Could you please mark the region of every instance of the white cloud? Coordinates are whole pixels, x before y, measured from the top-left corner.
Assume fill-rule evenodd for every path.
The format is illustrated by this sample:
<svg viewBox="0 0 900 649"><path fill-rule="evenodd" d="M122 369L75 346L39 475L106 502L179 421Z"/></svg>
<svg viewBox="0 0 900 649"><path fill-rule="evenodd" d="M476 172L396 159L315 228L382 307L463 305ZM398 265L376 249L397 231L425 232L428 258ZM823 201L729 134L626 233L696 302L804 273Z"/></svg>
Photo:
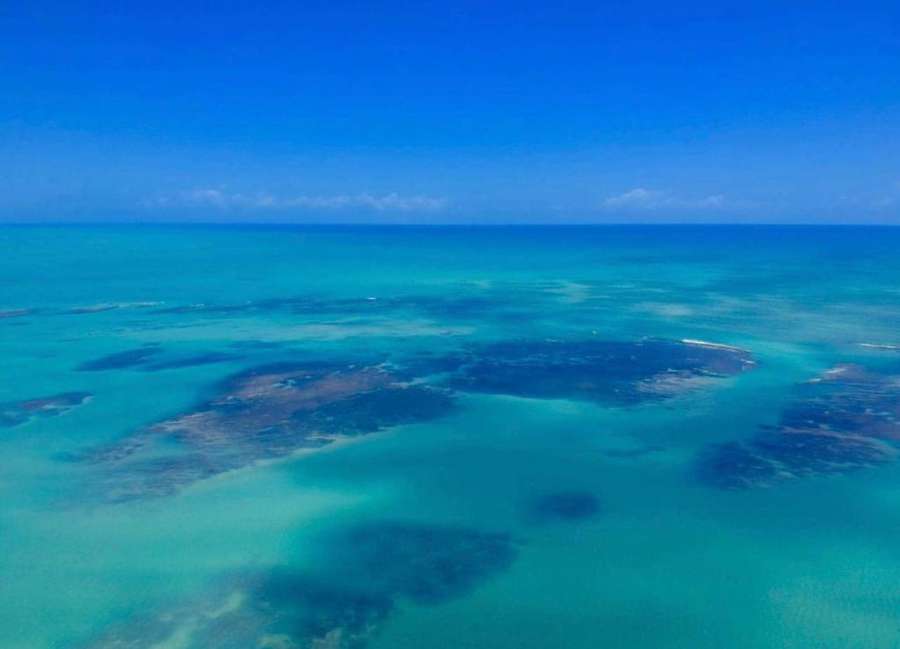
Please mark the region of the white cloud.
<svg viewBox="0 0 900 649"><path fill-rule="evenodd" d="M378 194L365 193L353 194L276 196L266 193L250 194L230 193L210 188L199 188L180 193L174 197L161 197L146 204L159 207L186 206L201 206L222 209L273 210L307 209L312 210L338 210L355 208L379 211L432 211L442 209L447 203L445 198L420 195L405 196L396 193Z"/></svg>
<svg viewBox="0 0 900 649"><path fill-rule="evenodd" d="M228 199L221 191L214 189L196 189L185 193L183 197L187 202L196 203L203 203L222 207L226 206Z"/></svg>
<svg viewBox="0 0 900 649"><path fill-rule="evenodd" d="M640 188L635 188L624 193L606 198L603 204L609 207L645 207L657 204L665 195L661 192Z"/></svg>
<svg viewBox="0 0 900 649"><path fill-rule="evenodd" d="M607 197L602 204L607 208L613 208L639 210L660 209L715 209L725 206L725 198L721 193L698 198L686 198L675 196L668 192L638 187L617 195Z"/></svg>

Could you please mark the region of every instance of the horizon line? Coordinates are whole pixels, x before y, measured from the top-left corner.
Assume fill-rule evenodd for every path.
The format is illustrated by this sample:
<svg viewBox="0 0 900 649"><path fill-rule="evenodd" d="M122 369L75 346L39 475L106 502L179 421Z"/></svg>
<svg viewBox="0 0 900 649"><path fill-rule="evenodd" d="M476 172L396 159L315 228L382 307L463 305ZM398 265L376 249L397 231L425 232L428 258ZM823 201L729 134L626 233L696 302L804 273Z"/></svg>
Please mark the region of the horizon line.
<svg viewBox="0 0 900 649"><path fill-rule="evenodd" d="M663 222L647 221L619 222L525 222L521 221L499 222L431 222L425 223L403 222L297 222L271 221L210 221L202 220L180 221L115 220L99 221L4 221L0 220L0 227L91 227L114 226L145 227L279 227L291 228L300 227L322 228L326 227L349 228L452 228L456 227L475 228L526 227L596 227L600 228L609 227L804 227L891 228L900 227L900 223L886 222L825 222L809 221L787 222L738 222L704 221Z"/></svg>

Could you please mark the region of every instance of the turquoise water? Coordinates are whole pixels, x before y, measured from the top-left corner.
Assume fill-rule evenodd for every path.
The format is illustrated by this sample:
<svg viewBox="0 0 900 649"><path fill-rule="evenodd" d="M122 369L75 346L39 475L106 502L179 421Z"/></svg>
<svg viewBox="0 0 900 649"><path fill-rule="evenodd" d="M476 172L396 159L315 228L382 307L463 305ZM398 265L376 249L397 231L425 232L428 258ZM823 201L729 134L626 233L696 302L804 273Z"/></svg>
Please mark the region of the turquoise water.
<svg viewBox="0 0 900 649"><path fill-rule="evenodd" d="M0 228L0 348L4 362L0 393L9 420L0 430L0 648L372 647L377 648L543 647L604 648L886 648L900 645L900 461L859 462L849 456L745 488L721 488L742 470L719 465L718 482L703 479L703 458L726 442L751 442L797 407L799 391L834 367L851 364L877 374L885 410L896 406L900 392L900 230L888 228L695 227L417 228L114 227ZM339 429L336 442L271 452L259 435L190 447L184 439L152 433L153 453L215 464L200 477L87 458L100 449L120 449L161 422L178 421L229 395L228 381L272 364L316 362L389 371L397 385L420 385L453 401L451 410L419 415L393 411L365 434L346 434L341 400L326 419ZM464 349L470 358L504 364L494 343L532 341L640 343L671 340L677 350L741 350L753 359L740 371L698 375L660 396L656 374L628 384L618 396L584 397L584 385L537 395L540 377L528 373L527 389L495 390L449 381L441 369L404 373L414 359L450 357ZM592 511L541 515L537 503L562 492L591 498ZM91 395L47 412L22 403L73 392ZM877 434L890 449L900 433L892 423ZM811 467L803 449L789 450L791 466ZM115 361L113 355L137 350L147 358ZM125 484L138 486L128 498L110 497ZM626 370L614 364L599 368L608 379ZM840 433L866 434L844 421Z"/></svg>

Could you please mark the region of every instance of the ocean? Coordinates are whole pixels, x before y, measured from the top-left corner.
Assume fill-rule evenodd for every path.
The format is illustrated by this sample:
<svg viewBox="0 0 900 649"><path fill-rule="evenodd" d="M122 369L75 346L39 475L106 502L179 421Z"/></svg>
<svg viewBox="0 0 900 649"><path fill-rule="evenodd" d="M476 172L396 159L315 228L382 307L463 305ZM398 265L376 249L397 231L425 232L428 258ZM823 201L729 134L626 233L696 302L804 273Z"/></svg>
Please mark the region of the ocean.
<svg viewBox="0 0 900 649"><path fill-rule="evenodd" d="M494 227L69 225L0 227L0 451L0 646L4 649L270 649L362 647L377 649L546 648L603 649L889 649L900 644L900 229L887 227L701 226Z"/></svg>

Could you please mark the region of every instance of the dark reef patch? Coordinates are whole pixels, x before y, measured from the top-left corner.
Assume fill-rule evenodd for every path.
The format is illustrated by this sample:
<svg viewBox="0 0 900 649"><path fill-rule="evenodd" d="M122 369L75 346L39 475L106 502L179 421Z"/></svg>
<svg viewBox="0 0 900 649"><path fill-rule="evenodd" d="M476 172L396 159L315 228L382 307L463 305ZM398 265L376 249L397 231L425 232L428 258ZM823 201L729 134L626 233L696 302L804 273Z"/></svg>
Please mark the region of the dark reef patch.
<svg viewBox="0 0 900 649"><path fill-rule="evenodd" d="M530 513L534 519L540 522L567 521L581 520L592 517L600 511L600 501L593 493L585 491L565 491L548 494L536 500L530 508Z"/></svg>
<svg viewBox="0 0 900 649"><path fill-rule="evenodd" d="M76 368L79 371L101 371L132 368L141 365L150 357L161 352L160 347L148 346L111 354L89 361L83 363Z"/></svg>
<svg viewBox="0 0 900 649"><path fill-rule="evenodd" d="M332 648L361 648L385 621L394 609L394 602L390 594L367 588L365 584L346 587L320 579L313 579L306 575L277 570L254 590L251 601L252 618L259 620L257 626L264 630L267 637L281 637L301 644L287 645ZM259 646L258 641L248 646Z"/></svg>
<svg viewBox="0 0 900 649"><path fill-rule="evenodd" d="M11 402L0 404L0 427L10 427L25 423L35 418L41 418L50 417L62 414L84 403L92 397L91 393L85 392L66 392L45 397L41 397L17 402Z"/></svg>
<svg viewBox="0 0 900 649"><path fill-rule="evenodd" d="M443 416L450 411L451 401L445 392L422 386L413 385L400 388L379 389L350 396L339 401L326 404L311 411L303 411L298 418L303 424L326 434L347 435L361 435L376 432L380 429L411 422L425 421Z"/></svg>
<svg viewBox="0 0 900 649"><path fill-rule="evenodd" d="M451 387L464 391L503 394L535 398L560 398L626 405L674 396L718 378L738 374L755 365L747 351L715 345L663 340L644 340L636 342L601 341L540 341L506 342L471 349L468 358L453 358L460 365L448 382Z"/></svg>
<svg viewBox="0 0 900 649"><path fill-rule="evenodd" d="M342 439L374 433L393 426L433 419L449 413L455 404L447 392L426 385L406 383L381 367L316 363L268 365L237 374L223 382L216 396L191 411L145 428L110 446L94 450L84 459L104 466L109 477L105 489L107 498L114 501L173 493L193 482L262 460L282 457L302 449L315 449Z"/></svg>
<svg viewBox="0 0 900 649"><path fill-rule="evenodd" d="M738 489L772 485L792 479L845 473L894 461L898 458L900 435L900 375L872 372L854 365L843 365L830 370L819 378L798 386L796 397L783 413L777 426L765 428L748 440L711 446L701 455L697 468L698 476L704 483L724 489Z"/></svg>
<svg viewBox="0 0 900 649"><path fill-rule="evenodd" d="M507 569L516 557L517 549L507 534L484 532L462 527L391 521L374 521L343 530L329 538L326 559L314 575L276 569L255 587L250 598L254 611L277 622L267 624L268 634L282 634L299 643L333 641L335 647L360 647L369 638L395 609L399 600L407 600L420 605L436 605L467 595L489 578Z"/></svg>
<svg viewBox="0 0 900 649"><path fill-rule="evenodd" d="M189 636L191 646L231 649L264 648L359 649L375 636L403 599L418 605L436 605L468 594L479 585L510 566L518 551L508 535L461 527L390 521L372 521L326 536L321 561L310 571L277 567L263 574L238 577L215 589L199 600L138 617L108 630L86 646L90 649L146 649L163 645L167 639Z"/></svg>
<svg viewBox="0 0 900 649"><path fill-rule="evenodd" d="M382 592L407 598L419 604L436 604L467 594L486 578L508 568L516 556L516 548L507 534L484 532L461 527L429 525L390 521L377 521L352 528L336 541L337 555L346 555L350 571L348 575L372 585Z"/></svg>
<svg viewBox="0 0 900 649"><path fill-rule="evenodd" d="M159 359L159 355L163 352L163 348L156 346L147 346L108 355L82 364L75 369L79 371L105 371L119 369L137 369L150 372L179 369L238 360L241 356L218 352L204 352L180 356L176 355L166 355L164 359Z"/></svg>
<svg viewBox="0 0 900 649"><path fill-rule="evenodd" d="M141 369L145 371L156 371L176 369L233 361L241 358L235 355L216 352L209 352L198 354L174 358L143 365Z"/></svg>
<svg viewBox="0 0 900 649"><path fill-rule="evenodd" d="M456 372L465 364L472 361L472 353L457 353L441 354L426 352L419 352L403 359L402 364L392 369L401 375L411 378L419 376L431 376Z"/></svg>
<svg viewBox="0 0 900 649"><path fill-rule="evenodd" d="M34 310L30 309L26 309L21 309L0 310L0 319L8 319L22 317L33 314Z"/></svg>
<svg viewBox="0 0 900 649"><path fill-rule="evenodd" d="M115 310L121 308L120 305L114 304L100 304L98 305L82 306L70 308L63 313L74 315L79 315L99 313Z"/></svg>
<svg viewBox="0 0 900 649"><path fill-rule="evenodd" d="M618 449L609 449L602 452L604 456L614 459L635 459L659 452L666 451L665 447L656 445L648 445L636 448Z"/></svg>
<svg viewBox="0 0 900 649"><path fill-rule="evenodd" d="M143 498L163 497L172 495L185 486L243 466L243 462L237 454L216 456L197 452L188 452L184 454L164 454L157 457L138 458L128 463L108 466L103 484L103 498L110 502L120 502Z"/></svg>

